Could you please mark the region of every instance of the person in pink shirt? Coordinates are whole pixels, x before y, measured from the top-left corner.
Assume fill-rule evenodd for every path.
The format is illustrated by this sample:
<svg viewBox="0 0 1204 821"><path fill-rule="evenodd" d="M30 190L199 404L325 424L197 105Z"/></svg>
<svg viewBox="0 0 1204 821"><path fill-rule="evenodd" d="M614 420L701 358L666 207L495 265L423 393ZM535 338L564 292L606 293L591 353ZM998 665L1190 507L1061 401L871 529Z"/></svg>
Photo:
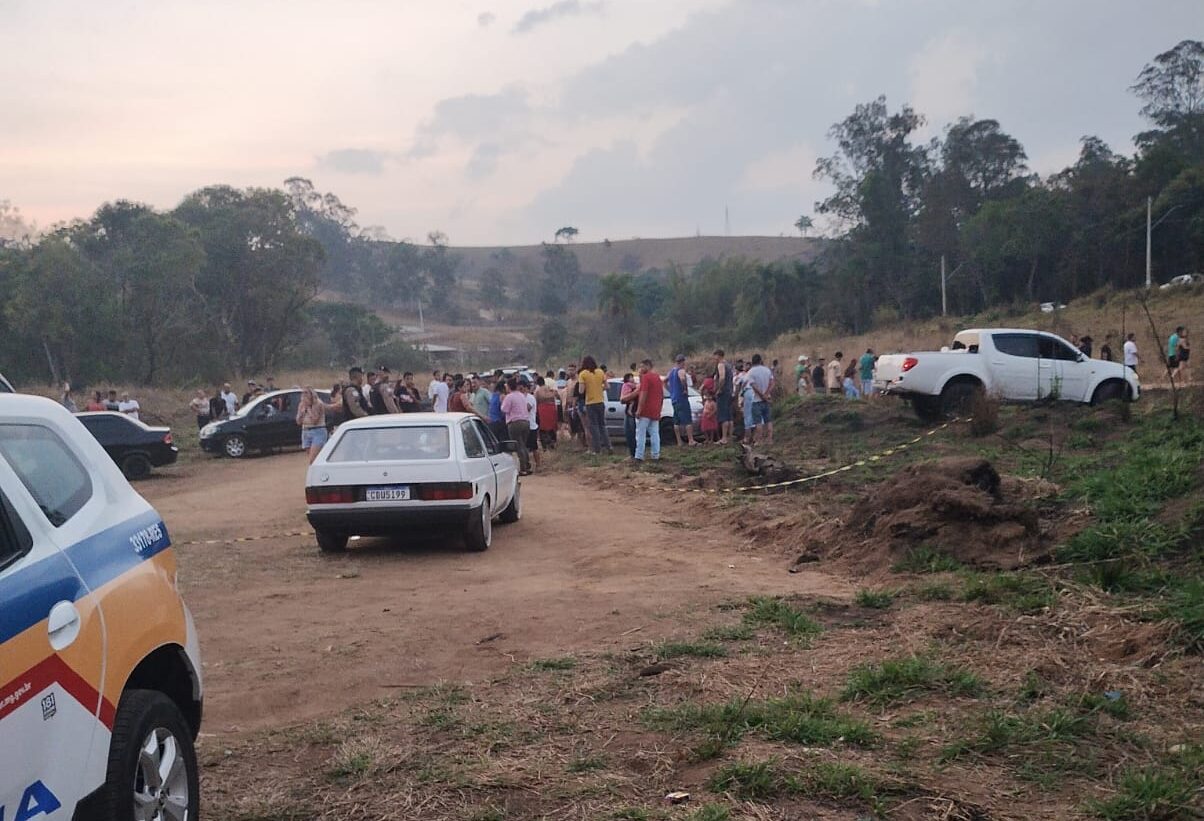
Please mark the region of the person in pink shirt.
<svg viewBox="0 0 1204 821"><path fill-rule="evenodd" d="M518 452L520 463L520 475L530 475L530 459L527 447L527 441L529 430L529 414L525 394L519 391L517 380L513 378L507 382L508 392L501 401L501 409L510 439L518 442Z"/></svg>

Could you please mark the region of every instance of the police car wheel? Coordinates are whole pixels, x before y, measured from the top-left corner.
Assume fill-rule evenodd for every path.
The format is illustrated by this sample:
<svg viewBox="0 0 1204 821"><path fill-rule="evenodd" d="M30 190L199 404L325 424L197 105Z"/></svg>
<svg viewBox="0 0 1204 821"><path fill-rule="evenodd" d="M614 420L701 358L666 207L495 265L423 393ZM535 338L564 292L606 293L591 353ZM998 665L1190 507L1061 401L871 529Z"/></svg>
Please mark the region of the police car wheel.
<svg viewBox="0 0 1204 821"><path fill-rule="evenodd" d="M223 443L223 449L226 455L232 458L241 458L246 454L247 450L246 442L243 436L236 434L232 434L225 439Z"/></svg>
<svg viewBox="0 0 1204 821"><path fill-rule="evenodd" d="M102 820L112 821L190 821L199 817L200 798L197 761L190 730L175 703L162 693L148 690L130 690L123 694L116 712L109 754Z"/></svg>

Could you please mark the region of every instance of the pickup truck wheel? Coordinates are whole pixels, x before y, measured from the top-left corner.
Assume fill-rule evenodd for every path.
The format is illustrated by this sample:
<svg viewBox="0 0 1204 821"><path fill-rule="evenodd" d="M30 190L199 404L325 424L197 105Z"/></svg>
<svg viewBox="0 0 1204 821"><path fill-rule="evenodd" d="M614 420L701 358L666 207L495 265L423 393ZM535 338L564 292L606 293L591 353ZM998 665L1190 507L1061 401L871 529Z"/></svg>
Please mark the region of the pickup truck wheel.
<svg viewBox="0 0 1204 821"><path fill-rule="evenodd" d="M508 506L502 512L499 518L502 523L509 524L514 523L520 520L522 511L521 492L521 483L516 482L515 487L514 494Z"/></svg>
<svg viewBox="0 0 1204 821"><path fill-rule="evenodd" d="M1124 400L1128 398L1128 393L1127 386L1120 382L1115 380L1105 382L1096 388L1094 393L1091 404L1096 405L1115 400Z"/></svg>
<svg viewBox="0 0 1204 821"><path fill-rule="evenodd" d="M191 733L179 709L171 699L158 691L134 689L123 693L117 708L108 758L106 782L101 791L100 819L191 819L199 817L200 797L197 762Z"/></svg>
<svg viewBox="0 0 1204 821"><path fill-rule="evenodd" d="M939 419L941 415L941 406L939 397L919 396L911 398L913 408L918 418L923 422L930 423Z"/></svg>
<svg viewBox="0 0 1204 821"><path fill-rule="evenodd" d="M975 399L982 391L982 387L976 383L968 382L953 382L945 387L940 396L940 415L947 417L960 416L970 413Z"/></svg>
<svg viewBox="0 0 1204 821"><path fill-rule="evenodd" d="M151 472L151 463L145 454L135 453L126 456L122 461L120 466L123 474L129 480L136 480L146 478Z"/></svg>
<svg viewBox="0 0 1204 821"><path fill-rule="evenodd" d="M464 537L465 545L468 550L476 552L486 551L490 546L492 539L492 514L489 497L486 495L480 507L470 513L470 519Z"/></svg>
<svg viewBox="0 0 1204 821"><path fill-rule="evenodd" d="M315 530L315 536L320 550L324 553L343 553L346 549L348 539L348 535L327 530Z"/></svg>

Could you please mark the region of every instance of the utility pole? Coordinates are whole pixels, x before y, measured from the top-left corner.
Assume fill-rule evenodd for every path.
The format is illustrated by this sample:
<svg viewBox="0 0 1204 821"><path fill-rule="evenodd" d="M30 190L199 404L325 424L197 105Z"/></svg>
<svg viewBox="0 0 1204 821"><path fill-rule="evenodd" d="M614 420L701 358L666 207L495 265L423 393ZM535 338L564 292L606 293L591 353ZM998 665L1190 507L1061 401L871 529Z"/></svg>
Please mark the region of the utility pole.
<svg viewBox="0 0 1204 821"><path fill-rule="evenodd" d="M1152 285L1152 226L1151 222L1152 216L1152 195L1147 198L1147 221L1146 244L1146 287L1148 291Z"/></svg>
<svg viewBox="0 0 1204 821"><path fill-rule="evenodd" d="M942 316L947 315L946 286L946 257L942 254L940 259L941 281L941 290Z"/></svg>

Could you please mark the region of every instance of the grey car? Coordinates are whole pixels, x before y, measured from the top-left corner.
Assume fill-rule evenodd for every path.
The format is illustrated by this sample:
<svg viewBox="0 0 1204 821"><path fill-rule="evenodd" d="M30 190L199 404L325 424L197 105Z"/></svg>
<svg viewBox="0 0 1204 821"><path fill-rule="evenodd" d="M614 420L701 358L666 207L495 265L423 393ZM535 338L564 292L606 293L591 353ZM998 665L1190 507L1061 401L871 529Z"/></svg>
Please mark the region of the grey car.
<svg viewBox="0 0 1204 821"><path fill-rule="evenodd" d="M605 421L607 431L611 438L623 439L625 435L624 426L624 407L620 400L622 380L617 378L607 380L605 407ZM669 400L669 395L667 387L664 393L664 403L662 409L662 418L660 423L662 444L675 442L673 431L674 422L672 405ZM689 402L696 435L700 432L699 426L703 403L701 394L692 387L688 389Z"/></svg>

